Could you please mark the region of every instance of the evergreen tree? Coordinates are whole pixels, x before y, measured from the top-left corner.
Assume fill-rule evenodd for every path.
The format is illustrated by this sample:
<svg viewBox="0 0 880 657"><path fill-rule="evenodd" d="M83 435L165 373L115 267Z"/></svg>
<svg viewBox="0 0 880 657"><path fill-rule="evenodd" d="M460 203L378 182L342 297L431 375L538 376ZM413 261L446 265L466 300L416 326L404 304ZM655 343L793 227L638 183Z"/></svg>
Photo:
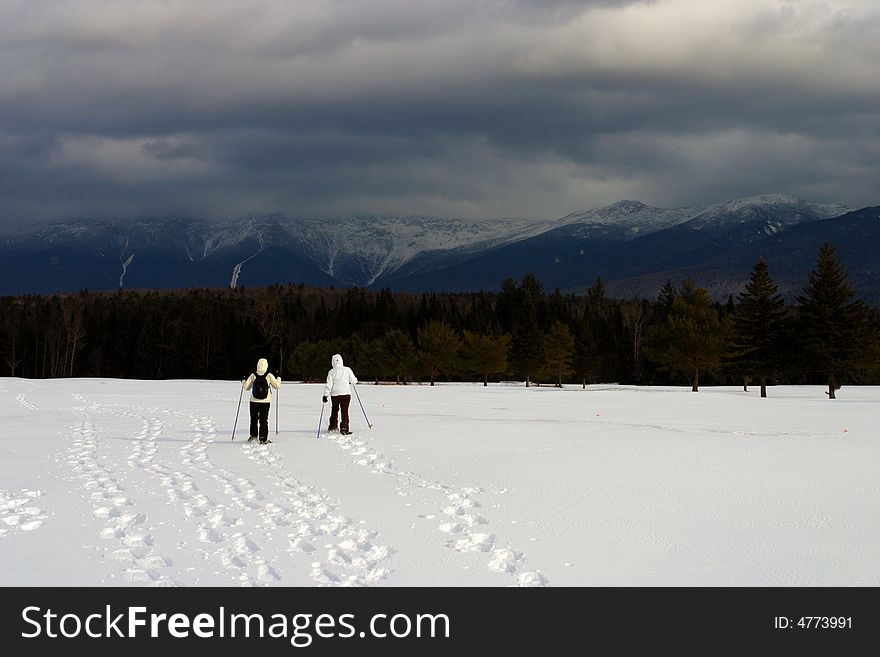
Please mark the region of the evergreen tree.
<svg viewBox="0 0 880 657"><path fill-rule="evenodd" d="M456 364L461 346L461 341L449 325L444 322L432 321L419 329L418 336L419 357L425 371L430 377L430 385L433 386L438 375L442 372L452 370Z"/></svg>
<svg viewBox="0 0 880 657"><path fill-rule="evenodd" d="M661 368L686 376L691 383L693 392L698 392L701 373L714 371L720 364L722 351L725 344L727 328L720 318L706 290L690 286L686 295L679 296L673 303L665 324L653 327L648 339L649 347L645 350L649 358L660 364Z"/></svg>
<svg viewBox="0 0 880 657"><path fill-rule="evenodd" d="M506 371L508 366L507 357L511 336L503 335L496 338L491 335L476 333L465 329L462 353L462 361L464 366L468 371L480 374L483 378L484 386L488 386L488 379L490 375Z"/></svg>
<svg viewBox="0 0 880 657"><path fill-rule="evenodd" d="M507 278L502 282L501 287L496 299L496 315L503 333L513 333L516 329L518 323L521 302L519 289L516 281L512 278Z"/></svg>
<svg viewBox="0 0 880 657"><path fill-rule="evenodd" d="M378 341L377 349L379 353L379 358L382 373L389 373L396 378L396 383L400 384L402 376L405 380L407 375L411 373L415 366L416 356L415 349L409 335L398 329L393 329Z"/></svg>
<svg viewBox="0 0 880 657"><path fill-rule="evenodd" d="M387 334L389 330L393 329L398 311L397 303L391 289L386 287L379 292L376 298L372 310L367 314L375 326L368 337L381 337Z"/></svg>
<svg viewBox="0 0 880 657"><path fill-rule="evenodd" d="M562 387L562 379L575 372L572 363L575 352L575 341L567 324L556 320L544 340L544 346L546 362L546 367L556 382L556 387Z"/></svg>
<svg viewBox="0 0 880 657"><path fill-rule="evenodd" d="M592 312L601 312L606 304L607 303L605 287L603 279L600 276L586 292L586 297L588 308L590 308Z"/></svg>
<svg viewBox="0 0 880 657"><path fill-rule="evenodd" d="M544 308L541 313L544 322L544 326L552 326L557 320L566 323L571 320L571 310L569 301L557 287L552 294L546 297Z"/></svg>
<svg viewBox="0 0 880 657"><path fill-rule="evenodd" d="M293 351L288 361L288 367L292 376L300 378L304 381L323 381L329 369L328 353L332 353L329 344L325 342L313 342L308 341L299 343Z"/></svg>
<svg viewBox="0 0 880 657"><path fill-rule="evenodd" d="M595 343L594 353L596 365L596 372L599 377L609 376L611 371L615 371L615 378L619 378L616 372L616 364L619 360L618 344L621 333L616 325L619 318L619 313L615 312L615 303L606 297L606 290L604 281L600 276L586 292L585 297L585 316Z"/></svg>
<svg viewBox="0 0 880 657"><path fill-rule="evenodd" d="M481 290L472 300L465 321L465 325L469 330L484 334L490 334L497 333L499 329L497 318L492 306L492 296Z"/></svg>
<svg viewBox="0 0 880 657"><path fill-rule="evenodd" d="M678 289L677 296L683 300L687 304L693 303L698 290L702 288L697 288L697 287L694 281L689 277L682 281L680 288Z"/></svg>
<svg viewBox="0 0 880 657"><path fill-rule="evenodd" d="M536 306L540 304L543 297L543 285L533 273L529 272L524 275L520 285L521 292L533 300Z"/></svg>
<svg viewBox="0 0 880 657"><path fill-rule="evenodd" d="M541 292L541 285L533 275L527 274L520 289L519 316L516 329L512 337L510 346L511 352L511 360L514 370L524 376L528 388L532 376L540 371L545 362L544 351L544 337L539 325L538 298Z"/></svg>
<svg viewBox="0 0 880 657"><path fill-rule="evenodd" d="M724 315L734 315L736 312L736 306L734 301L733 294L729 294L727 301L724 308Z"/></svg>
<svg viewBox="0 0 880 657"><path fill-rule="evenodd" d="M320 297L320 302L315 311L313 321L310 325L310 329L307 335L307 339L320 339L323 328L324 327L330 324L329 311L326 305L323 293Z"/></svg>
<svg viewBox="0 0 880 657"><path fill-rule="evenodd" d="M324 376L331 367L331 359L333 354L338 354L342 355L345 363L357 371L361 372L361 379L366 380L368 375L375 372L370 372L369 345L362 340L359 335L353 334L343 339L330 340L330 348L324 356L326 364L324 370Z"/></svg>
<svg viewBox="0 0 880 657"><path fill-rule="evenodd" d="M760 259L755 265L751 274L750 281L738 298L739 303L734 316L735 336L733 340L733 351L735 355L737 369L745 375L755 377L759 383L762 398L767 396L766 388L768 377L772 376L780 367L781 338L785 313L783 299L778 293L778 288L770 278L767 264Z"/></svg>
<svg viewBox="0 0 880 657"><path fill-rule="evenodd" d="M588 380L594 381L599 364L599 360L596 355L597 346L588 322L586 319L582 319L576 324L575 341L574 368L575 372L582 382L582 387L585 388Z"/></svg>
<svg viewBox="0 0 880 657"><path fill-rule="evenodd" d="M673 303L678 296L678 292L669 279L659 291L656 301L659 318L664 321L668 315Z"/></svg>
<svg viewBox="0 0 880 657"><path fill-rule="evenodd" d="M829 399L836 399L835 391L841 387L843 378L850 374L858 365L860 350L864 347L865 327L867 312L863 302L851 300L855 294L847 282L847 276L836 256L834 247L825 242L820 251L816 267L811 274L803 295L797 297L799 308L798 320L803 350L813 368L823 374L827 381Z"/></svg>

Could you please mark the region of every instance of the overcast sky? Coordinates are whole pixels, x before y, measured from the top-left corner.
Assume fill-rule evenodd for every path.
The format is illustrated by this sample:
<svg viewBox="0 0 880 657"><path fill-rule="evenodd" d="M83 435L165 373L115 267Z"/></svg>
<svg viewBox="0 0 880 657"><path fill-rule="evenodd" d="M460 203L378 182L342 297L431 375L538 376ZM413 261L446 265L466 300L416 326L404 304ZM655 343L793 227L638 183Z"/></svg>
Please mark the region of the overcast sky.
<svg viewBox="0 0 880 657"><path fill-rule="evenodd" d="M670 208L773 192L858 206L880 204L880 2L863 0L331 0L0 0L0 228L77 216L183 216L219 218L277 211L288 216L335 216L366 212L470 217L515 216L554 217L628 198Z"/></svg>

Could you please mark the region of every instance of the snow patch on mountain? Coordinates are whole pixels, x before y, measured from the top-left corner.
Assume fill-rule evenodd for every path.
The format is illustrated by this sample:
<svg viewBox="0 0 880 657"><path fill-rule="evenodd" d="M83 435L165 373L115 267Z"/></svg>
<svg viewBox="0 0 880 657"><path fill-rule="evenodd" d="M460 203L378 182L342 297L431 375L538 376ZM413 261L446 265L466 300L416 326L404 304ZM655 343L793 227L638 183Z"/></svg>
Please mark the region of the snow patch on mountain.
<svg viewBox="0 0 880 657"><path fill-rule="evenodd" d="M690 227L696 230L706 226L720 227L751 222L764 222L775 225L777 229L805 221L827 219L839 216L853 209L849 207L835 204L813 204L793 196L773 194L746 197L704 207L692 219Z"/></svg>
<svg viewBox="0 0 880 657"><path fill-rule="evenodd" d="M650 206L638 201L623 200L609 206L575 212L563 218L567 232L576 238L586 238L594 235L597 227L623 228L631 235L641 235L660 230L688 221L698 214L703 208L689 208L667 209Z"/></svg>
<svg viewBox="0 0 880 657"><path fill-rule="evenodd" d="M382 276L395 271L418 256L427 253L461 250L465 252L474 252L531 237L563 224L563 220L513 219L478 219L442 218L427 216L387 216L364 215L340 219L311 219L283 220L278 223L289 237L297 242L321 270L333 277L338 276L346 263L354 265L365 273L365 280L360 284L369 285Z"/></svg>
<svg viewBox="0 0 880 657"><path fill-rule="evenodd" d="M131 264L134 257L133 253L126 258L122 263L122 271L120 275L119 282L119 288L123 287L124 278L128 269Z"/></svg>
<svg viewBox="0 0 880 657"><path fill-rule="evenodd" d="M624 229L626 234L637 237L683 224L696 231L709 227L720 227L751 222L766 222L768 232L777 232L783 228L800 222L833 218L851 211L852 207L836 204L813 204L793 196L766 193L711 205L667 209L647 205L638 201L623 200L606 207L579 211L566 216L562 221L566 223L566 232L575 238L587 239L612 229Z"/></svg>
<svg viewBox="0 0 880 657"><path fill-rule="evenodd" d="M83 219L38 226L7 237L2 243L7 250L19 253L37 253L51 249L80 250L122 263L120 287L135 250L142 259L156 254L185 263L188 269L204 261L223 258L223 270L233 262L230 286L235 287L245 262L272 247L306 260L340 284L369 286L421 257L455 260L561 229L566 238L586 240L596 238L617 243L680 225L696 231L756 222L756 232L771 234L799 222L840 216L852 208L833 204L812 204L790 196L772 194L747 197L713 205L668 209L651 206L636 200L623 200L608 206L575 212L557 219L513 218L483 219L441 218L424 215L400 216L360 215L343 218L287 218L280 215L253 216L219 221L172 218L123 220L117 218Z"/></svg>

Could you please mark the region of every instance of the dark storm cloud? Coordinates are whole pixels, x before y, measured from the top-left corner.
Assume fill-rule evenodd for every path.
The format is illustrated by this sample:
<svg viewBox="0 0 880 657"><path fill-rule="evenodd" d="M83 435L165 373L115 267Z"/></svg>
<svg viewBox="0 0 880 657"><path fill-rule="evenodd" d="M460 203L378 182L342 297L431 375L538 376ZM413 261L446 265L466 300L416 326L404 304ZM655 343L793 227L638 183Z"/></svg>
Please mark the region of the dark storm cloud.
<svg viewBox="0 0 880 657"><path fill-rule="evenodd" d="M875 203L880 123L880 85L873 67L880 54L880 15L869 0L612 1L448 0L442 3L389 0L216 1L211 3L77 0L51 4L0 0L0 221L7 226L74 215L196 215L220 217L244 213L341 214L360 212L555 216L627 197L657 204L686 205L763 192L793 193L815 200L862 204Z"/></svg>

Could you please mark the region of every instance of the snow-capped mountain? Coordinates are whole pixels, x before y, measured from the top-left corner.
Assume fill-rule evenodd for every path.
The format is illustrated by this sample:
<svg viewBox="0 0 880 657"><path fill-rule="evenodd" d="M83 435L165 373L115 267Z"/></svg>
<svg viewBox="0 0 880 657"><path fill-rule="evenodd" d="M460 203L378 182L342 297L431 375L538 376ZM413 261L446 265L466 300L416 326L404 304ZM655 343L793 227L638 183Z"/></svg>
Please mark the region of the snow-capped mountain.
<svg viewBox="0 0 880 657"><path fill-rule="evenodd" d="M339 219L319 219L279 220L279 225L313 262L329 276L344 283L370 286L382 277L391 274L418 257L435 253L475 253L534 236L559 225L566 220L504 219L480 220L423 216L397 217L365 215Z"/></svg>
<svg viewBox="0 0 880 657"><path fill-rule="evenodd" d="M556 219L475 219L362 215L345 218L289 218L278 215L249 217L217 222L194 219L82 219L43 225L0 238L0 294L129 288L170 288L200 286L248 286L290 282L314 285L353 285L413 290L472 290L497 288L503 279L533 272L549 287L577 291L601 276L610 282L695 266L743 248L751 248L800 224L831 219L851 210L846 206L809 203L790 196L764 195L705 206L665 209L626 199L606 207L575 212ZM813 245L804 248L812 260Z"/></svg>
<svg viewBox="0 0 880 657"><path fill-rule="evenodd" d="M812 204L790 196L766 195L739 199L725 203L677 209L654 208L635 201L623 201L604 208L567 215L562 225L534 237L512 243L449 266L406 275L398 281L396 276L389 277L388 284L393 287L419 289L468 290L498 286L499 281L508 276L518 278L531 271L550 289L558 287L564 291L582 290L600 276L608 282L660 271L676 280L680 278L675 272L679 269L718 258L727 253L745 248L754 250L766 239L802 223L826 220L849 211L846 206ZM657 290L637 287L627 291L652 297ZM813 244L803 244L805 257L813 261Z"/></svg>
<svg viewBox="0 0 880 657"><path fill-rule="evenodd" d="M574 213L563 218L567 226L567 233L573 237L592 237L603 230L613 231L617 235L625 235L633 239L638 237L682 224L687 224L689 230L699 230L705 227L714 229L749 224L762 224L772 232L776 232L783 227L811 220L833 218L852 209L847 206L832 204L814 204L787 195L759 195L711 205L669 209L649 206L637 201L623 200L603 208Z"/></svg>
<svg viewBox="0 0 880 657"><path fill-rule="evenodd" d="M616 239L624 239L633 238L682 223L693 217L694 210L689 208L675 209L667 209L650 206L638 201L623 200L606 207L575 212L563 218L567 228L567 234L572 237L582 239L602 237Z"/></svg>
<svg viewBox="0 0 880 657"><path fill-rule="evenodd" d="M511 219L474 220L420 216L398 217L368 215L330 219L312 218L290 219L275 215L214 222L194 219L81 219L41 226L0 239L0 249L7 264L1 292L52 291L70 289L111 289L115 287L179 287L191 285L252 285L276 282L299 281L317 285L335 284L368 286L417 258L440 254L461 257L534 236L565 222L561 220Z"/></svg>
<svg viewBox="0 0 880 657"><path fill-rule="evenodd" d="M816 204L808 203L792 196L768 194L748 197L700 208L690 221L690 228L695 231L705 227L719 228L745 224L763 224L773 232L777 232L784 227L811 220L832 218L843 214L853 208L836 204Z"/></svg>
<svg viewBox="0 0 880 657"><path fill-rule="evenodd" d="M880 242L880 207L868 207L826 220L804 221L767 234L761 239L671 269L651 268L639 271L632 267L632 274L615 277L609 286L609 292L617 296L641 295L649 297L669 279L677 283L688 276L705 288L716 298L722 300L742 289L748 281L753 264L760 257L768 264L771 275L781 294L790 301L802 291L816 262L819 248L826 241L836 246L836 253L848 274L848 281L861 299L880 308L880 251L877 247Z"/></svg>

